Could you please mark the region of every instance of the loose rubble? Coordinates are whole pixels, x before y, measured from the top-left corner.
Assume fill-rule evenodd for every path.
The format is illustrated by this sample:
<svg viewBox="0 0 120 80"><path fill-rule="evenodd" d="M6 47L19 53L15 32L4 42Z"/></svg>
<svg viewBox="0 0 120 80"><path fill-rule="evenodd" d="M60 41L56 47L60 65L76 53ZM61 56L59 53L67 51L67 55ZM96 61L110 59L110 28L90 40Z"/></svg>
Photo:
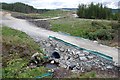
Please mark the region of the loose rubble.
<svg viewBox="0 0 120 80"><path fill-rule="evenodd" d="M49 40L41 40L38 42L41 47L42 47L44 52L45 52L48 57L49 55L49 59L52 60L51 63L55 62L59 63L59 67L66 68L64 69L71 70L73 72L78 73L82 73L91 71L93 70L106 71L110 72L109 71L117 73L115 72L117 72L117 68L114 66L114 62L113 62L101 57L86 51L82 50L79 49L71 46L66 45L62 42L52 39L47 39ZM58 55L59 53L60 58L56 58L55 55L59 56ZM54 55L52 54L56 52L58 54L54 54Z"/></svg>

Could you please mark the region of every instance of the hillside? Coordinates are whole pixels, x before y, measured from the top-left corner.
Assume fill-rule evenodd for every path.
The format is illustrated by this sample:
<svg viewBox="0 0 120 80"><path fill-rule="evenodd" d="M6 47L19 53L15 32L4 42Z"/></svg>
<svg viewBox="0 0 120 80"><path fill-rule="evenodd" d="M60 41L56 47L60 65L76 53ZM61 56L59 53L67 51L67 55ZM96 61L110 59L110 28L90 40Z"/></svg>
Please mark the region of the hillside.
<svg viewBox="0 0 120 80"><path fill-rule="evenodd" d="M120 12L120 9L111 9L112 11L112 13L116 13Z"/></svg>
<svg viewBox="0 0 120 80"><path fill-rule="evenodd" d="M17 12L28 13L42 13L50 10L44 9L37 9L32 6L22 3L18 2L15 3L9 3L11 4L5 3L0 3L1 6L2 4L2 9L5 10L13 11Z"/></svg>

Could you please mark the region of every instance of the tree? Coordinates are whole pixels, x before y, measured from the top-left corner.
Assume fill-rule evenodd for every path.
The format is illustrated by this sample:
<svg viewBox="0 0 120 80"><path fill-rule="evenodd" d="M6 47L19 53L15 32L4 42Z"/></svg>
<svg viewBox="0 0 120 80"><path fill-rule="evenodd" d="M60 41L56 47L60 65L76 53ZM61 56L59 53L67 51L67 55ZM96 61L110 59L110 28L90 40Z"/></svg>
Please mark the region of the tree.
<svg viewBox="0 0 120 80"><path fill-rule="evenodd" d="M45 12L50 10L42 9L36 9L32 6L30 6L26 4L18 2L15 3L10 4L4 3L0 3L1 6L2 4L2 9L12 11L26 13L40 13Z"/></svg>
<svg viewBox="0 0 120 80"><path fill-rule="evenodd" d="M98 4L95 5L92 1L92 3L87 6L88 5L80 4L82 5L79 4L77 12L77 16L78 14L79 18L83 18L96 19L110 19L111 17L112 12L111 9L110 9L105 6L104 8L103 5L98 3Z"/></svg>

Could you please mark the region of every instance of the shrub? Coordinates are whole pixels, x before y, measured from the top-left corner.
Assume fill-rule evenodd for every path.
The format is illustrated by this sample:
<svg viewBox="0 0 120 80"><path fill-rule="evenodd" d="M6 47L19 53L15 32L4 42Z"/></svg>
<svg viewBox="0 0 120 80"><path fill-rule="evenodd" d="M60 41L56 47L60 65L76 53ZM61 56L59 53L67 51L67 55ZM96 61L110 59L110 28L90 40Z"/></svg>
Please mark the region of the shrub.
<svg viewBox="0 0 120 80"><path fill-rule="evenodd" d="M93 27L97 29L102 29L100 28L106 29L106 26L100 22L96 21L92 21L92 23L91 23Z"/></svg>
<svg viewBox="0 0 120 80"><path fill-rule="evenodd" d="M98 29L100 30L96 31L96 35L98 39L103 40L110 40L114 37L113 36L108 30L104 29Z"/></svg>
<svg viewBox="0 0 120 80"><path fill-rule="evenodd" d="M120 23L118 22L113 22L111 23L112 29L118 30L120 27Z"/></svg>

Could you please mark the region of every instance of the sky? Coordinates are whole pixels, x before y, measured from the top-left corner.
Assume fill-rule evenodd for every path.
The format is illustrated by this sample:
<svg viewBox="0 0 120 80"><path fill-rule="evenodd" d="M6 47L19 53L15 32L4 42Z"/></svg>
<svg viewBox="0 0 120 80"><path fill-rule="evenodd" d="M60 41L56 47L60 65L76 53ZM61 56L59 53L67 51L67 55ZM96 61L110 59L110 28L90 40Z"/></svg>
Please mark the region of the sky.
<svg viewBox="0 0 120 80"><path fill-rule="evenodd" d="M77 8L79 4L83 4L81 3L86 4L90 4L92 2L97 3L101 3L105 6L109 7L110 8L117 9L118 7L118 3L120 0L0 0L0 2L12 3L16 2L20 2L33 6L34 8L41 9L50 9L65 8Z"/></svg>

